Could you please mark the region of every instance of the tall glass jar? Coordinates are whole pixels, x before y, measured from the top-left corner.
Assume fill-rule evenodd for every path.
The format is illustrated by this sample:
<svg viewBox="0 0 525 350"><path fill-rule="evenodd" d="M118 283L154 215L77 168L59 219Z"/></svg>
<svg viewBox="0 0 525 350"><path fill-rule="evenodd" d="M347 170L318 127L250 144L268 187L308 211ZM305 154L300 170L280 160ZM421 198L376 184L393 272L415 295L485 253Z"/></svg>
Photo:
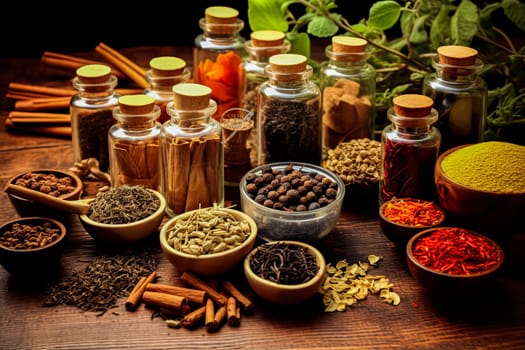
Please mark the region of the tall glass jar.
<svg viewBox="0 0 525 350"><path fill-rule="evenodd" d="M309 164L320 165L322 149L321 140L321 91L317 84L309 80L313 72L312 66L308 65L306 57L299 54L279 54L270 57L269 62L265 69L268 80L261 84L258 95L257 118L257 141L258 165L282 161L311 163Z"/></svg>
<svg viewBox="0 0 525 350"><path fill-rule="evenodd" d="M230 7L222 6L212 6L205 9L205 17L200 19L199 24L204 33L197 36L194 41L193 64L194 72L193 77L195 83L206 85L212 89L211 97L217 104L217 110L213 117L218 120L227 109L240 107L240 87L242 79L241 74L241 64L245 51L244 47L245 39L240 34L245 22L238 18L238 11Z"/></svg>
<svg viewBox="0 0 525 350"><path fill-rule="evenodd" d="M391 123L383 129L381 139L382 144L381 171L379 204L394 197L401 198L409 197L423 199L435 200L434 169L438 156L441 139L441 135L438 129L433 125L438 119L437 109L432 108L433 100L427 96L416 94L399 95L393 99L394 106L388 110L387 116Z"/></svg>
<svg viewBox="0 0 525 350"><path fill-rule="evenodd" d="M171 119L163 124L161 130L162 175L161 192L166 197L168 215L173 216L190 210L207 207L214 205L223 206L224 202L224 167L221 125L212 117L218 108L216 102L210 98L212 89L201 84L189 83L180 83L173 87L174 100L167 105L167 111Z"/></svg>
<svg viewBox="0 0 525 350"><path fill-rule="evenodd" d="M257 110L257 94L261 83L267 80L265 69L270 57L276 54L280 54L287 53L291 47L291 43L285 39L285 33L273 30L261 30L250 33L250 40L246 41L245 48L248 54L243 61L241 66L243 73L243 85L241 89L242 97L241 95L242 108L253 113L255 117ZM257 164L256 137L258 130L254 127L247 139L250 156L250 163L254 168Z"/></svg>
<svg viewBox="0 0 525 350"><path fill-rule="evenodd" d="M431 97L434 101L434 108L438 110L439 118L435 125L440 131L442 135L442 142L440 153L459 145L483 142L486 122L488 88L484 80L478 75L484 64L477 56L477 50L463 46L450 45L439 47L436 54L432 59L432 64L435 69L435 73L427 75L423 83L423 94Z"/></svg>
<svg viewBox="0 0 525 350"><path fill-rule="evenodd" d="M148 95L155 99L161 110L159 121L161 124L170 119L170 118L166 111L166 106L168 102L172 101L173 97L172 87L176 84L189 81L191 76L191 71L186 67L186 63L182 58L171 56L161 56L152 58L149 62L150 69L146 72L146 80L149 82L150 86L144 90L144 94Z"/></svg>
<svg viewBox="0 0 525 350"><path fill-rule="evenodd" d="M70 103L70 109L71 119L74 162L79 162L84 159L91 158L97 158L101 171L109 171L108 131L115 122L112 115L112 111L118 104L118 98L121 96L114 90L117 85L118 80L111 72L111 67L101 64L90 64L79 67L76 71L76 76L73 80L73 87L79 91L73 96Z"/></svg>
<svg viewBox="0 0 525 350"><path fill-rule="evenodd" d="M143 94L138 95L125 95L118 99L119 105L113 109L113 117L117 122L109 129L109 151L111 186L116 187L123 185L141 185L159 191L160 181L160 130L161 124L157 121L161 113L160 107L155 104L155 100L151 97Z"/></svg>
<svg viewBox="0 0 525 350"><path fill-rule="evenodd" d="M322 63L321 67L320 82L323 97L322 102L323 113L322 117L323 127L323 148L328 149L334 149L341 142L363 138L374 139L374 132L376 77L375 68L366 62L367 56L366 50L367 41L363 39L349 36L335 36L331 39L332 44L327 46L325 50L328 60Z"/></svg>

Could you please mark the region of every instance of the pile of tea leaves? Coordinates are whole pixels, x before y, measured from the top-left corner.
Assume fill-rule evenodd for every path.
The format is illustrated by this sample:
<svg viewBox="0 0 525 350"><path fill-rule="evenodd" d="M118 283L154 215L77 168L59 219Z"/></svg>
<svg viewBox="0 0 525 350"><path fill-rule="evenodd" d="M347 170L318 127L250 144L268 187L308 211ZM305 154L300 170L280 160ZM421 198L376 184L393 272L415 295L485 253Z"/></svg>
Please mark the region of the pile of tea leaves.
<svg viewBox="0 0 525 350"><path fill-rule="evenodd" d="M81 271L73 272L68 278L49 288L48 294L42 305L47 306L54 306L62 304L76 306L84 311L98 312L99 317L107 311L118 306L118 299L128 295L142 276L147 276L156 269L159 261L158 249L149 248L139 252L135 251L105 252L98 255Z"/></svg>

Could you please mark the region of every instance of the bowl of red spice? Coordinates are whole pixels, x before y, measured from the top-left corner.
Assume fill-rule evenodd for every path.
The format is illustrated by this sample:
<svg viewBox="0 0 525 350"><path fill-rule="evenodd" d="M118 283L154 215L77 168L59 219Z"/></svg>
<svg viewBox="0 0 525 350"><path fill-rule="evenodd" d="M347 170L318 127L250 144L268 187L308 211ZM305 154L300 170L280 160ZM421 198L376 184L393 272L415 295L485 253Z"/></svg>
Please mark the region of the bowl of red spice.
<svg viewBox="0 0 525 350"><path fill-rule="evenodd" d="M472 230L453 226L443 226L421 231L413 236L408 242L406 248L406 257L409 270L413 277L423 286L429 290L459 293L469 292L476 288L493 279L504 263L504 252L501 246L489 237Z"/></svg>
<svg viewBox="0 0 525 350"><path fill-rule="evenodd" d="M52 272L57 266L64 251L67 234L67 230L63 223L55 219L43 217L25 217L9 221L3 224L0 228L0 263L5 269L11 273L38 273L46 271Z"/></svg>
<svg viewBox="0 0 525 350"><path fill-rule="evenodd" d="M261 298L267 302L274 304L298 304L306 301L318 294L326 275L326 262L321 252L313 246L304 242L289 240L267 242L258 246L247 255L244 260L244 273L250 288Z"/></svg>
<svg viewBox="0 0 525 350"><path fill-rule="evenodd" d="M379 205L379 219L380 225L385 236L399 247L404 247L410 238L417 233L421 231L442 225L446 218L445 211L436 203L432 201L414 198L393 198Z"/></svg>

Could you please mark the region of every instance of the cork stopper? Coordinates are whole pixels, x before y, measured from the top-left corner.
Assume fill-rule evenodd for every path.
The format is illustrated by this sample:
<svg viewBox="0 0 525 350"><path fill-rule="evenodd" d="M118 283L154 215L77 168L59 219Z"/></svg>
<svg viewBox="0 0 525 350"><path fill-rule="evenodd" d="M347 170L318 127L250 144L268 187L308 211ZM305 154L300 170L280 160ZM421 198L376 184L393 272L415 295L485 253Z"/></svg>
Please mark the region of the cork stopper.
<svg viewBox="0 0 525 350"><path fill-rule="evenodd" d="M170 76L174 76L182 74L186 66L186 62L182 59L177 57L171 56L161 56L152 58L149 62L149 65L151 69L154 76L163 77Z"/></svg>
<svg viewBox="0 0 525 350"><path fill-rule="evenodd" d="M454 45L450 45L448 46L442 46L437 49L437 51L439 58L439 63L444 64L458 66L472 66L475 64L478 53L478 51L472 48L464 46Z"/></svg>
<svg viewBox="0 0 525 350"><path fill-rule="evenodd" d="M239 12L235 9L230 7L224 6L212 6L205 9L205 20L208 28L210 32L217 34L231 34L238 30L237 23Z"/></svg>
<svg viewBox="0 0 525 350"><path fill-rule="evenodd" d="M80 82L86 84L100 84L106 82L109 78L111 74L111 67L101 64L88 64L80 67L76 70L76 75Z"/></svg>
<svg viewBox="0 0 525 350"><path fill-rule="evenodd" d="M120 109L123 114L147 114L153 112L155 104L155 100L151 97L147 95L141 94L135 94L133 95L126 95L119 97L118 101Z"/></svg>
<svg viewBox="0 0 525 350"><path fill-rule="evenodd" d="M200 110L208 107L210 102L211 94L211 89L204 85L193 83L182 83L175 85L172 89L174 96L173 107L178 110Z"/></svg>
<svg viewBox="0 0 525 350"><path fill-rule="evenodd" d="M307 59L304 55L296 54L280 54L272 56L269 60L269 63L273 72L278 73L298 73L302 72L306 69L307 65Z"/></svg>
<svg viewBox="0 0 525 350"><path fill-rule="evenodd" d="M355 37L354 37L339 35L341 36L336 36L332 37L332 47L334 52L345 53L360 53L364 51L367 45L367 40Z"/></svg>
<svg viewBox="0 0 525 350"><path fill-rule="evenodd" d="M253 46L258 47L270 47L279 46L283 44L285 37L285 33L280 31L272 30L261 30L259 31L255 31L250 34L250 38Z"/></svg>
<svg viewBox="0 0 525 350"><path fill-rule="evenodd" d="M400 95L393 98L394 108L395 113L400 116L414 118L423 117L428 116L431 112L433 106L433 102L432 98L424 95L416 94L406 94L404 95Z"/></svg>

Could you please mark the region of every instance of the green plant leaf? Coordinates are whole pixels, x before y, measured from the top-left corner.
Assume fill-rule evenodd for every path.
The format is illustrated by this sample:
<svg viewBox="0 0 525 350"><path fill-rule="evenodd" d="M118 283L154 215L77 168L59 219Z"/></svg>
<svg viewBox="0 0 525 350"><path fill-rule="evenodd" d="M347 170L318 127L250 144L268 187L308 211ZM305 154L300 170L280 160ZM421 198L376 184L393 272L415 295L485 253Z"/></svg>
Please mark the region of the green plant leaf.
<svg viewBox="0 0 525 350"><path fill-rule="evenodd" d="M428 39L428 35L427 31L425 27L425 22L429 15L424 15L419 17L414 21L414 22L409 41L413 44L421 44L425 43Z"/></svg>
<svg viewBox="0 0 525 350"><path fill-rule="evenodd" d="M292 32L287 33L287 38L291 43L291 48L290 53L302 54L308 58L310 58L310 54L311 46L310 38L307 33L303 32L302 33Z"/></svg>
<svg viewBox="0 0 525 350"><path fill-rule="evenodd" d="M523 31L525 31L525 5L518 0L503 0L501 4L505 15L510 20L519 28Z"/></svg>
<svg viewBox="0 0 525 350"><path fill-rule="evenodd" d="M451 20L451 35L455 45L462 45L469 46L471 43L478 30L479 19L478 8L471 0L462 0Z"/></svg>
<svg viewBox="0 0 525 350"><path fill-rule="evenodd" d="M410 11L403 11L401 15L400 20L400 24L401 32L404 37L406 37L409 35L412 28L414 22L415 16L414 12Z"/></svg>
<svg viewBox="0 0 525 350"><path fill-rule="evenodd" d="M450 36L451 22L449 15L449 9L448 5L444 4L440 7L440 11L434 20L431 25L430 32L430 36L431 46L435 49L444 44L448 44L450 40Z"/></svg>
<svg viewBox="0 0 525 350"><path fill-rule="evenodd" d="M492 15L493 12L501 8L501 3L498 2L496 3L489 4L482 9L481 8L480 15L480 26L486 30L491 30L492 26L493 26Z"/></svg>
<svg viewBox="0 0 525 350"><path fill-rule="evenodd" d="M382 0L374 3L370 8L369 13L369 17L367 23L370 27L383 30L386 30L394 26L397 22L400 16L402 8L400 4L395 1L391 0Z"/></svg>
<svg viewBox="0 0 525 350"><path fill-rule="evenodd" d="M288 31L289 26L281 9L282 0L248 0L248 20L251 31L264 30L276 30L284 32Z"/></svg>
<svg viewBox="0 0 525 350"><path fill-rule="evenodd" d="M308 33L317 37L322 38L330 37L334 35L338 32L339 28L334 22L327 18L323 16L313 16L309 23L308 22L307 31Z"/></svg>

